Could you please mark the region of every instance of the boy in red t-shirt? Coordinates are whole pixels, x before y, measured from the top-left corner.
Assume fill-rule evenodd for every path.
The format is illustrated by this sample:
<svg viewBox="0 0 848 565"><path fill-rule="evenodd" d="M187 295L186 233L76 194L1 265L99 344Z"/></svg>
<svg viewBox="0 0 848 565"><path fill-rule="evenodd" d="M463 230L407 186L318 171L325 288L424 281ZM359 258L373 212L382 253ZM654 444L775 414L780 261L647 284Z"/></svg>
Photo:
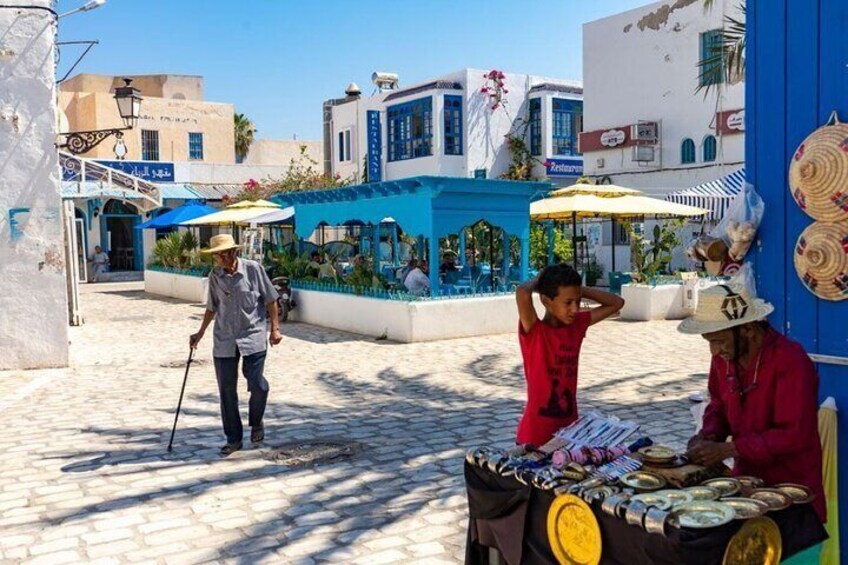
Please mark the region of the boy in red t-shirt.
<svg viewBox="0 0 848 565"><path fill-rule="evenodd" d="M515 291L520 320L519 338L524 367L528 400L517 430L517 443L540 446L548 442L557 430L575 421L578 416L576 396L579 353L587 328L618 312L624 306L624 300L610 293L583 287L580 275L571 267L565 264L546 267L536 279L523 284ZM539 320L533 301L533 291L539 293L546 312L543 319ZM597 302L601 305L589 311L579 311L582 297Z"/></svg>

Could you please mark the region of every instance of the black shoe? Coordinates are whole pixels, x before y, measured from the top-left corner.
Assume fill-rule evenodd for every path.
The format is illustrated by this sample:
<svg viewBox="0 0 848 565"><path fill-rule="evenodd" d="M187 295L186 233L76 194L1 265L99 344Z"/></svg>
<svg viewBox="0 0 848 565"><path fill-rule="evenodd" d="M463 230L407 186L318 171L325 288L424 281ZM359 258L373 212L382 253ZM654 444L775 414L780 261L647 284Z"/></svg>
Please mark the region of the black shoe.
<svg viewBox="0 0 848 565"><path fill-rule="evenodd" d="M253 427L251 429L251 443L258 443L263 441L265 436L264 431L264 424L260 424L259 426Z"/></svg>
<svg viewBox="0 0 848 565"><path fill-rule="evenodd" d="M225 457L230 455L235 452L242 449L242 443L243 442L239 441L234 443L228 443L220 449L220 455Z"/></svg>

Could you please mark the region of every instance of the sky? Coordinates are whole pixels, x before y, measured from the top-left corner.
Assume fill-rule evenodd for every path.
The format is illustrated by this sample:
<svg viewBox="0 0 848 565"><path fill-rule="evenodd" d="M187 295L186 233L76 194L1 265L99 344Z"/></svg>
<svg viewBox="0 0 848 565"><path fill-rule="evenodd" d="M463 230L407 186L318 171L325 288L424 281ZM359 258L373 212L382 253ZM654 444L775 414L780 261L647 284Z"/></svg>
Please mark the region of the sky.
<svg viewBox="0 0 848 565"><path fill-rule="evenodd" d="M343 96L349 82L356 82L367 97L374 89L370 79L373 70L399 73L401 87L465 68L494 69L575 80L582 79L582 24L646 4L648 0L116 0L109 0L100 8L60 19L59 41L94 40L100 41L74 71L112 75L169 73L204 76L205 100L231 103L255 123L259 138L321 139L322 101ZM57 76L63 76L83 50L78 46L63 46ZM60 14L84 4L85 0L58 0Z"/></svg>

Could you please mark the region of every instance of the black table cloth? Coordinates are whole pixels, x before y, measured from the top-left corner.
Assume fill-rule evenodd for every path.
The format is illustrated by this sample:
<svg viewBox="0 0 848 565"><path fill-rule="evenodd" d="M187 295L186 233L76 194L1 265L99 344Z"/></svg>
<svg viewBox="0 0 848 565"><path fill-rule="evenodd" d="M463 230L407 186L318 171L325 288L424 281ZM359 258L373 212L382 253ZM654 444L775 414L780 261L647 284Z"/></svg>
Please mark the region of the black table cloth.
<svg viewBox="0 0 848 565"><path fill-rule="evenodd" d="M465 463L465 476L469 507L469 518L466 554L466 565L489 565L489 546L498 549L508 565L552 564L557 563L547 539L547 514L555 496L551 491L545 491L522 484L515 479L502 477L485 469ZM628 525L623 519L612 517L601 511L599 501L591 505L600 527L603 547L600 563L611 565L663 564L678 565L683 563L697 565L721 564L728 541L742 525L743 521L735 521L717 528L694 530L666 527L666 536L648 533L640 527ZM785 510L768 514L777 524L781 532L784 558L827 539L827 534L810 504L792 505Z"/></svg>

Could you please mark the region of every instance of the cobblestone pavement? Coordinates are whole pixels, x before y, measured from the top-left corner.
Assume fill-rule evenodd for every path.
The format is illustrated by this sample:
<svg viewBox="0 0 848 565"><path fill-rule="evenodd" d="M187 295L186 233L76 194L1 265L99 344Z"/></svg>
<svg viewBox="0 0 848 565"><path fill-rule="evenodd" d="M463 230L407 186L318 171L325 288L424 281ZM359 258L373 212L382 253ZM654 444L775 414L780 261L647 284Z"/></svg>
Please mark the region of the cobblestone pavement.
<svg viewBox="0 0 848 565"><path fill-rule="evenodd" d="M267 440L263 449L250 447L224 460L216 454L223 442L211 354L211 331L199 349L199 364L192 367L173 453L165 452L181 383L189 336L199 325L202 307L146 296L137 284L86 285L81 297L87 324L72 330L72 368L64 370L0 373L0 411L7 425L0 447L4 455L0 475L0 558L3 562L58 563L332 562L336 563L461 562L464 554L466 500L461 470L465 449L479 444L510 444L525 392L515 335L402 345L296 324L283 326L287 339L270 353L265 373L272 387L266 418ZM590 406L640 421L655 438L680 447L693 429L687 394L704 388L708 358L706 343L676 334L672 322L633 323L609 321L591 329L582 353L579 393L582 410ZM348 439L363 443L365 449L357 458L308 470L286 468L265 457L279 443L316 438Z"/></svg>

